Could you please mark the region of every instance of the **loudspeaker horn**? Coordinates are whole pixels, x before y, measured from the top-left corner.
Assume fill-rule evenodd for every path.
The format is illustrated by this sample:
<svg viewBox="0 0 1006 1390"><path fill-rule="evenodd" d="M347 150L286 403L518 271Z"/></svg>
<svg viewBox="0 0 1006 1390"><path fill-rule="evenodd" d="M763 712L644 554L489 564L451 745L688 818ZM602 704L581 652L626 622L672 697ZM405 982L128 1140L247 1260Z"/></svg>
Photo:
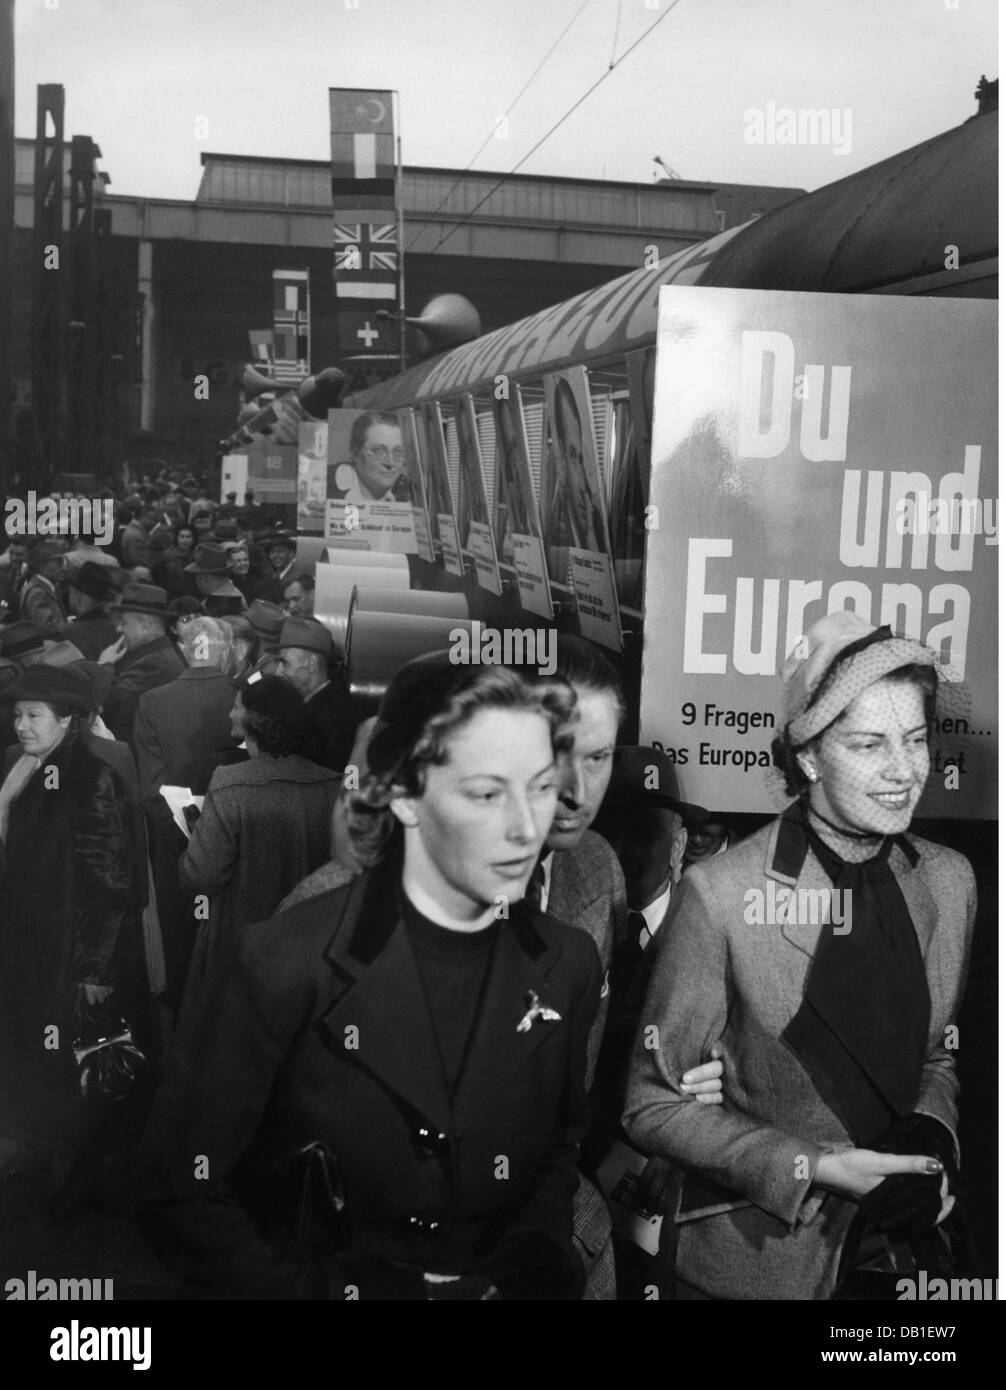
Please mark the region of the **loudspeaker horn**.
<svg viewBox="0 0 1006 1390"><path fill-rule="evenodd" d="M254 400L257 396L267 392L276 393L282 389L275 381L256 370L252 365L248 364L244 369L241 380L241 390L246 402Z"/></svg>
<svg viewBox="0 0 1006 1390"><path fill-rule="evenodd" d="M427 303L418 318L406 318L406 323L418 331L428 346L427 352L436 352L467 342L480 336L482 331L481 320L478 312L468 299L457 293L445 293L435 297Z"/></svg>

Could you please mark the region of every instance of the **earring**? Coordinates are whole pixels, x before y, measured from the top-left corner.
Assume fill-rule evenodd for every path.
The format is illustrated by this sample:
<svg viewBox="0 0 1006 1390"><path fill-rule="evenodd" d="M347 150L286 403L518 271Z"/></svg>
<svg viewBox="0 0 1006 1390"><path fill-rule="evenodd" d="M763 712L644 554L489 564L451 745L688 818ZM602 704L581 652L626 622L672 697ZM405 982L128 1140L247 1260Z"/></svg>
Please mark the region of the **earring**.
<svg viewBox="0 0 1006 1390"><path fill-rule="evenodd" d="M812 769L808 769L806 774L808 779L811 783L816 783L818 780L818 775L816 771Z"/></svg>

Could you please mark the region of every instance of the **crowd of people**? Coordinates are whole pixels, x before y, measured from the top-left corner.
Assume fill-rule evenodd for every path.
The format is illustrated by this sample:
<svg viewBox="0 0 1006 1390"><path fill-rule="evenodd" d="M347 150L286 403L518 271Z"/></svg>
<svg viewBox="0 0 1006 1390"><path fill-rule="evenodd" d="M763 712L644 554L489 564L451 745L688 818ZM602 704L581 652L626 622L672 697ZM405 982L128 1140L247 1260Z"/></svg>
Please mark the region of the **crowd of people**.
<svg viewBox="0 0 1006 1390"><path fill-rule="evenodd" d="M659 751L618 742L626 711L618 673L591 643L560 635L555 673L457 664L438 651L407 662L392 679L375 718L360 721L292 539L251 503L214 506L193 482L164 480L120 505L113 542L13 537L1 557L0 700L5 757L0 793L0 1014L5 1132L0 1181L33 1164L76 1173L78 1199L127 1209L186 1297L443 1299L826 1299L899 1243L935 1259L958 1171L953 1056L944 1043L964 988L975 879L963 857L906 832L926 779L936 673L928 649L841 613L820 621L786 672L777 760L793 800L785 813L737 845L727 820L677 799L673 765ZM104 1108L81 1102L81 1052L119 1030L148 1063L115 1134ZM750 894L846 892L853 930L754 921ZM664 1215L659 1253L643 1251L615 1220L605 1169L627 1151L635 1215Z"/></svg>

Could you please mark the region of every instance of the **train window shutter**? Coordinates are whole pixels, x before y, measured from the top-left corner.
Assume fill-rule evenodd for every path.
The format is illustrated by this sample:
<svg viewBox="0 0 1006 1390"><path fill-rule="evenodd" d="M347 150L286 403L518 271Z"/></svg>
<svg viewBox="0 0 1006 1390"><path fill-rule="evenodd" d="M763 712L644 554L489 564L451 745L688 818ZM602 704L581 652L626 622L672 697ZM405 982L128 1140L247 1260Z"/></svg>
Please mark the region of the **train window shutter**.
<svg viewBox="0 0 1006 1390"><path fill-rule="evenodd" d="M610 396L591 396L591 406L597 455L601 477L602 494L607 498L611 465L612 445L613 445L612 432L613 415Z"/></svg>
<svg viewBox="0 0 1006 1390"><path fill-rule="evenodd" d="M445 425L447 460L447 467L454 504L456 510L459 504L459 449L456 424L451 405L442 403L441 410Z"/></svg>
<svg viewBox="0 0 1006 1390"><path fill-rule="evenodd" d="M543 420L544 407L542 402L531 403L523 399L523 412L529 448L531 472L536 500L540 498L540 482L541 472Z"/></svg>
<svg viewBox="0 0 1006 1390"><path fill-rule="evenodd" d="M493 505L495 480L495 428L491 409L478 409L479 402L476 402L477 412L477 422L484 478L490 509Z"/></svg>

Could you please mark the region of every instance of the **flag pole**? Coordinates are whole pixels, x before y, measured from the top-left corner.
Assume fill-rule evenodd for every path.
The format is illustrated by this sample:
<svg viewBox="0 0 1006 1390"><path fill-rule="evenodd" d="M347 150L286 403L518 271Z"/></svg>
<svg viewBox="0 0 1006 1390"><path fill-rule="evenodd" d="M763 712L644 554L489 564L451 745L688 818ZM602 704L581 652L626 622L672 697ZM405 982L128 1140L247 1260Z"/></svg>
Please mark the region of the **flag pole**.
<svg viewBox="0 0 1006 1390"><path fill-rule="evenodd" d="M393 92L396 112L395 124L396 134L396 196L398 251L398 314L400 371L404 371L406 367L406 343L404 257L405 253L404 238L404 212L403 208L404 186L402 159L401 120L401 108L399 92L396 88Z"/></svg>

